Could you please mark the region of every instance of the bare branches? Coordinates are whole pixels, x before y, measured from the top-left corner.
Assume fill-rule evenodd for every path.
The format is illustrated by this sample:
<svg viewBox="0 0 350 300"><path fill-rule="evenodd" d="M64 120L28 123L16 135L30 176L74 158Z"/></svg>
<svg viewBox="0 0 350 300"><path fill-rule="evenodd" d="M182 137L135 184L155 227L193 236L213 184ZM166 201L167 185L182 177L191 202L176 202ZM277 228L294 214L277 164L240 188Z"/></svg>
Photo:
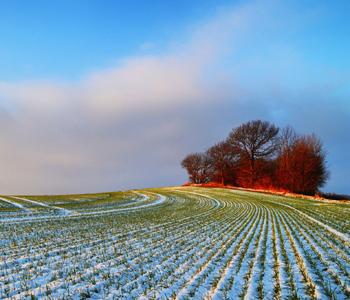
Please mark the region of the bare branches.
<svg viewBox="0 0 350 300"><path fill-rule="evenodd" d="M192 183L205 183L210 181L211 165L210 159L207 155L200 153L192 153L194 154L189 154L181 163L182 167L186 169L189 175L189 178Z"/></svg>
<svg viewBox="0 0 350 300"><path fill-rule="evenodd" d="M225 142L220 142L210 148L206 151L206 155L210 158L212 169L212 180L217 181L224 185L228 183L229 181L233 182L235 180L234 175L234 170L236 167L239 160L239 153L238 149L233 147L229 143Z"/></svg>
<svg viewBox="0 0 350 300"><path fill-rule="evenodd" d="M315 135L299 135L289 126L281 130L273 124L266 121L257 120L247 122L232 130L227 139L212 146L204 153L196 153L188 155L182 162L182 166L188 171L190 182L195 183L215 182L224 185L229 184L252 188L274 188L288 190L294 192L308 194L314 194L324 185L329 176L326 166L326 155L321 142Z"/></svg>
<svg viewBox="0 0 350 300"><path fill-rule="evenodd" d="M279 137L278 139L279 128L272 124L266 121L257 120L247 122L232 130L227 140L230 145L240 149L241 156L244 157L248 163L248 171L246 168L243 173L247 174L248 178L242 180L249 182L249 187L254 187L259 177L257 170L256 161L260 159L267 159L275 154L279 144ZM246 167L246 162L242 166Z"/></svg>

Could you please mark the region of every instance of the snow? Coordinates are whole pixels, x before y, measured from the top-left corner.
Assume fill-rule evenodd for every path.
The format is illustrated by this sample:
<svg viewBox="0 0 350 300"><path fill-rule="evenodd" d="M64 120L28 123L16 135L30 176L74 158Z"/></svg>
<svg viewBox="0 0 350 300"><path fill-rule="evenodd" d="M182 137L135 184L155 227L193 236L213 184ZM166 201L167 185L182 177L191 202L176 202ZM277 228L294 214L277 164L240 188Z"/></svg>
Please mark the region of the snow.
<svg viewBox="0 0 350 300"><path fill-rule="evenodd" d="M333 233L342 239L349 243L350 243L350 238L348 235L344 234L329 226L316 219L297 209L289 205L280 203L280 205L282 205L291 209L297 212L301 215L305 217L323 227L329 231Z"/></svg>
<svg viewBox="0 0 350 300"><path fill-rule="evenodd" d="M78 212L62 208L61 207L51 206L44 203L31 200L25 198L15 197L11 197L13 198L29 202L33 204L52 209L56 209L60 212L56 215L52 215L46 216L47 215L37 216L30 216L20 217L4 218L0 219L0 223L3 222L19 222L36 221L49 220L57 218L65 217L90 216L95 216L119 212L131 212L129 211L144 209L152 206L159 205L166 201L166 197L159 194L155 194L159 198L156 200L146 204L123 208L112 209L98 210L90 212ZM138 203L146 202L150 198L147 196L142 194L145 198Z"/></svg>
<svg viewBox="0 0 350 300"><path fill-rule="evenodd" d="M35 205L58 210L62 215L69 215L75 213L70 210L66 209L56 206L51 206L42 202L40 202L36 201L21 197L12 196L11 198L21 200L25 202L27 202Z"/></svg>
<svg viewBox="0 0 350 300"><path fill-rule="evenodd" d="M8 203L16 207L22 209L20 210L29 211L29 210L22 205L16 202L12 201L11 200L0 197L0 200Z"/></svg>
<svg viewBox="0 0 350 300"><path fill-rule="evenodd" d="M331 298L330 293L338 299L349 299L350 251L341 232L326 224L326 219L320 221L293 207L294 202L280 197L276 198L244 192L233 192L221 189L209 189L176 187L128 192L116 203L88 201L76 204L72 210L25 198L9 198L9 202L23 206L19 212L0 212L0 299L29 299L34 296L40 299L79 299L83 298L102 299L224 299L291 298L295 292L300 299L321 298ZM349 225L343 208L334 207L332 222L346 231ZM323 216L331 216L326 207L319 206ZM33 209L29 212L24 210L26 202Z"/></svg>

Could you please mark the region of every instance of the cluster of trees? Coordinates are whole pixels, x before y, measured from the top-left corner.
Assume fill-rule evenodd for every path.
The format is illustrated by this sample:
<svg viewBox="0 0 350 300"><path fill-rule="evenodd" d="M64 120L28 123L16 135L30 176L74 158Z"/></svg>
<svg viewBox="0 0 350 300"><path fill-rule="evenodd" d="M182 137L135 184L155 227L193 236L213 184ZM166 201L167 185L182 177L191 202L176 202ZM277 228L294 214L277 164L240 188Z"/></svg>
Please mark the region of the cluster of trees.
<svg viewBox="0 0 350 300"><path fill-rule="evenodd" d="M226 140L216 144L203 153L194 153L187 155L180 165L188 171L190 183L202 184L212 182L224 185L228 184L248 188L280 189L303 194L315 194L325 183L329 175L326 166L326 155L321 142L315 135L298 135L291 126L281 129L267 121L256 120L247 122L232 130Z"/></svg>

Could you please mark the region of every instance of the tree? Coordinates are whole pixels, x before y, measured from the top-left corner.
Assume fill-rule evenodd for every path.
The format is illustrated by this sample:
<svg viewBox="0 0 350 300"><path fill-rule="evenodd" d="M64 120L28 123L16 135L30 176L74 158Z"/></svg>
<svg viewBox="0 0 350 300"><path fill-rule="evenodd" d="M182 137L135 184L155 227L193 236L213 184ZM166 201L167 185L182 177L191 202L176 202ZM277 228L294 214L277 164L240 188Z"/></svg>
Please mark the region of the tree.
<svg viewBox="0 0 350 300"><path fill-rule="evenodd" d="M293 152L293 148L298 138L297 134L293 128L288 126L283 128L280 135L280 141L278 151L278 156L276 160L276 165L274 177L275 185L281 188L283 188L291 191L293 185L292 180L291 167L290 165L292 161L291 158Z"/></svg>
<svg viewBox="0 0 350 300"><path fill-rule="evenodd" d="M224 185L230 182L233 183L235 175L235 169L237 165L237 162L239 158L239 151L226 142L220 142L215 145L209 148L206 153L209 158L212 165L212 169L213 175L210 181L215 181L219 182Z"/></svg>
<svg viewBox="0 0 350 300"><path fill-rule="evenodd" d="M287 127L281 130L273 124L265 121L256 120L247 122L232 130L226 140L211 147L204 153L196 153L188 155L182 162L182 166L188 170L190 183L206 183L210 181L219 182L224 185L229 183L243 187L260 188L278 188L297 193L308 194L315 194L325 183L329 176L326 164L326 155L321 142L315 135L298 136L292 127Z"/></svg>
<svg viewBox="0 0 350 300"><path fill-rule="evenodd" d="M211 165L212 165L208 156L202 153L194 153L186 156L184 160L181 163L182 167L186 169L189 175L189 178L190 182L198 184L201 183L205 183L210 181L211 177Z"/></svg>
<svg viewBox="0 0 350 300"><path fill-rule="evenodd" d="M328 178L329 174L326 165L326 155L321 141L314 135L295 136L289 139L289 143L282 148L277 159L276 176L277 184L281 187L297 193L308 194L314 194L324 185Z"/></svg>
<svg viewBox="0 0 350 300"><path fill-rule="evenodd" d="M227 141L231 146L240 150L241 169L240 174L244 179L247 179L247 183L250 187L254 187L257 180L261 174L257 173L257 169L256 163L258 160L261 162L273 156L278 148L279 140L278 138L279 128L266 121L256 120L247 122L232 130L228 137Z"/></svg>

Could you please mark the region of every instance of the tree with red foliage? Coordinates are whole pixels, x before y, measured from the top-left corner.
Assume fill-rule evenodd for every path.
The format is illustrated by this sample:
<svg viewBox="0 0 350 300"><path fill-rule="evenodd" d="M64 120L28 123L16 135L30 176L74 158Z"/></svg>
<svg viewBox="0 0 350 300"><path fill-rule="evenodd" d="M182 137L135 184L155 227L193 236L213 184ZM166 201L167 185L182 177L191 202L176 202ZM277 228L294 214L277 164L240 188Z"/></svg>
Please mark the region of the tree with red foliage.
<svg viewBox="0 0 350 300"><path fill-rule="evenodd" d="M314 135L297 136L294 132L290 131L288 136L288 132L285 132L284 138L280 152L276 162L276 184L280 187L296 193L309 194L311 195L316 193L325 183L329 176L326 166L326 155L320 140Z"/></svg>
<svg viewBox="0 0 350 300"><path fill-rule="evenodd" d="M298 136L290 126L280 132L278 127L266 121L257 120L245 123L233 129L225 142L221 142L208 149L205 153L196 153L188 155L182 162L182 166L187 169L190 181L194 183L207 183L211 181L224 185L228 183L244 187L269 189L273 188L282 189L297 193L314 194L324 185L329 176L326 166L326 155L321 142L315 135Z"/></svg>

